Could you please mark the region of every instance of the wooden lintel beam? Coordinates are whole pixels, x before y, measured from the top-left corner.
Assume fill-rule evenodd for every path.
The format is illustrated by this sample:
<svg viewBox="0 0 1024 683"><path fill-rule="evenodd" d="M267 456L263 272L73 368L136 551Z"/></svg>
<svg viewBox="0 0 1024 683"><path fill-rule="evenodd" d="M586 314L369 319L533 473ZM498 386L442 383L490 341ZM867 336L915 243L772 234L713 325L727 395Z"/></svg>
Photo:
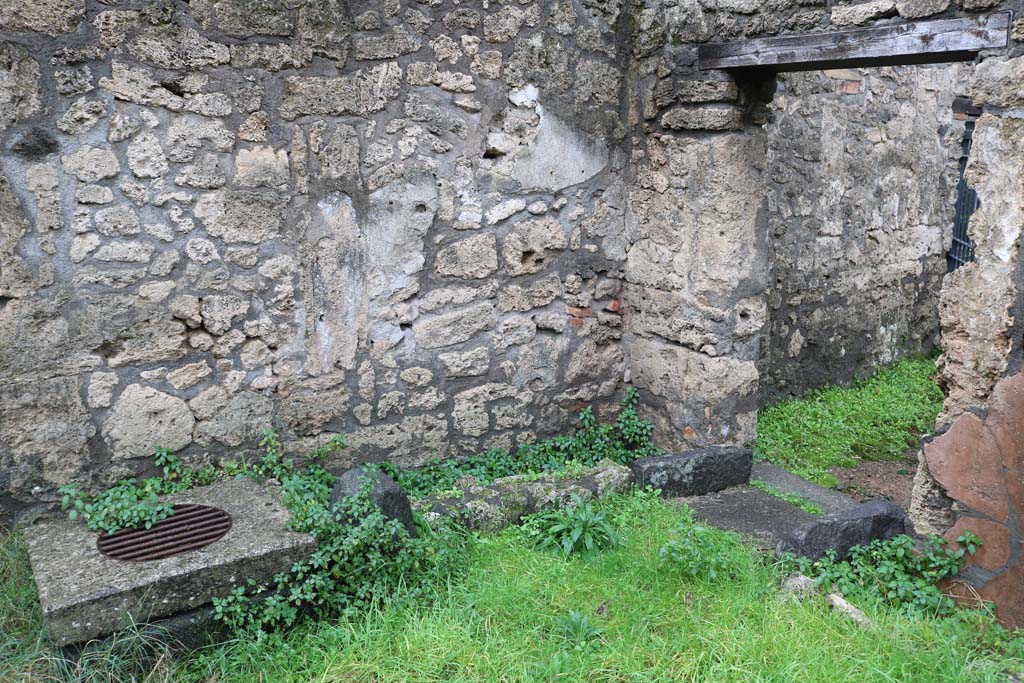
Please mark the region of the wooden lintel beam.
<svg viewBox="0 0 1024 683"><path fill-rule="evenodd" d="M980 50L1003 48L1008 45L1011 15L1008 11L988 15L926 21L907 22L885 26L817 33L809 33L704 45L698 48L698 66L703 69L730 69L784 71L964 61L973 59Z"/></svg>

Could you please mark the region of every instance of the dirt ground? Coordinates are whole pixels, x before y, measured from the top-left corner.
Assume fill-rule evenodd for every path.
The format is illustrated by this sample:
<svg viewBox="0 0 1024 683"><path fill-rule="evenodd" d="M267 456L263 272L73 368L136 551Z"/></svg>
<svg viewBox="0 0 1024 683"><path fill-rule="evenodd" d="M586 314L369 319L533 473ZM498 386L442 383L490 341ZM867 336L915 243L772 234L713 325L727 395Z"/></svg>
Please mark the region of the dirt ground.
<svg viewBox="0 0 1024 683"><path fill-rule="evenodd" d="M903 460L879 462L864 462L853 468L833 468L829 471L838 479L837 489L860 501L876 498L882 498L893 501L905 509L909 507L914 475L917 467L916 455Z"/></svg>

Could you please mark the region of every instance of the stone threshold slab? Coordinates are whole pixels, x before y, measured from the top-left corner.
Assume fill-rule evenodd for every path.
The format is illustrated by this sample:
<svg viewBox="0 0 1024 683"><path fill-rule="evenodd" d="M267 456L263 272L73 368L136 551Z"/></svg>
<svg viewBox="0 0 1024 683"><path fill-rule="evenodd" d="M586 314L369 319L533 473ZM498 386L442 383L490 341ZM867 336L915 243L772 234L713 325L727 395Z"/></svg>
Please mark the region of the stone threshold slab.
<svg viewBox="0 0 1024 683"><path fill-rule="evenodd" d="M249 479L234 479L164 497L170 503L192 503L218 507L232 517L232 528L224 537L210 545L172 557L157 560L137 562L115 560L100 553L95 544L100 534L90 531L81 523L63 519L42 522L25 529L30 559L49 637L60 646L78 643L113 633L133 622L142 623L196 609L251 579L262 583L306 557L316 548L312 536L284 529L290 514L263 487Z"/></svg>

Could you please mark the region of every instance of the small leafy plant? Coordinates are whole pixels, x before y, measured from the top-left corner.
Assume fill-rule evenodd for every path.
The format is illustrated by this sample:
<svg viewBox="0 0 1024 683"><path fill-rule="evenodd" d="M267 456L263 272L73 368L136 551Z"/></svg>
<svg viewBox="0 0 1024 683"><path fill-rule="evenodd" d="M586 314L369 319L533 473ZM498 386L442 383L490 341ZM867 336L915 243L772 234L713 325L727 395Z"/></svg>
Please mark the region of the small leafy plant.
<svg viewBox="0 0 1024 683"><path fill-rule="evenodd" d="M968 556L973 556L981 544L981 540L969 530L955 540L961 547L954 551L946 547L946 540L937 536L929 536L918 549L913 538L903 535L885 541L877 540L867 545L853 548L845 560L837 561L834 552L817 561L800 560L800 570L818 581L829 590L839 590L850 600L895 607L905 611L947 615L954 611L955 605L951 597L943 593L936 585L941 580L958 575Z"/></svg>
<svg viewBox="0 0 1024 683"><path fill-rule="evenodd" d="M694 578L713 581L724 578L729 578L736 574L740 568L737 560L738 540L732 535L705 525L695 521L692 510L684 506L682 523L678 526L673 538L666 543L659 551L660 560Z"/></svg>
<svg viewBox="0 0 1024 683"><path fill-rule="evenodd" d="M435 530L421 524L414 539L399 521L386 518L371 501L372 482L368 480L358 494L331 506L329 496L335 478L316 463L307 461L301 469L285 459L275 434L268 433L264 440L265 454L256 468L281 480L284 505L292 512L288 528L313 535L318 547L311 556L274 577L271 583L237 588L227 597L214 600L215 616L237 630L266 631L289 627L306 615L324 618L339 615L352 615L387 601L400 604L429 594L436 579L454 574L464 561L465 539L456 529L442 526Z"/></svg>
<svg viewBox="0 0 1024 683"><path fill-rule="evenodd" d="M602 629L592 623L588 616L577 610L570 610L566 615L558 617L556 625L557 631L567 646L572 648L578 652L584 652L596 649L600 646L603 633Z"/></svg>
<svg viewBox="0 0 1024 683"><path fill-rule="evenodd" d="M532 679L538 681L555 681L567 675L571 669L572 658L568 651L560 650L552 655L550 658L535 665L532 672Z"/></svg>
<svg viewBox="0 0 1024 683"><path fill-rule="evenodd" d="M595 509L591 503L584 503L578 495L572 495L572 505L562 508L538 513L528 520L529 530L525 533L534 535L538 548L556 550L567 557L574 553L590 554L605 549L619 547L624 543L622 536L616 531L604 513Z"/></svg>
<svg viewBox="0 0 1024 683"><path fill-rule="evenodd" d="M81 518L90 530L112 533L125 528L151 528L155 523L171 516L173 511L171 504L158 500L160 496L212 483L217 478L217 471L211 468L193 469L184 466L180 459L165 449L157 448L153 462L162 469L162 476L143 479L124 479L108 489L90 497L79 491L76 485L70 483L58 489L61 496L61 509L67 512L69 518L73 520Z"/></svg>

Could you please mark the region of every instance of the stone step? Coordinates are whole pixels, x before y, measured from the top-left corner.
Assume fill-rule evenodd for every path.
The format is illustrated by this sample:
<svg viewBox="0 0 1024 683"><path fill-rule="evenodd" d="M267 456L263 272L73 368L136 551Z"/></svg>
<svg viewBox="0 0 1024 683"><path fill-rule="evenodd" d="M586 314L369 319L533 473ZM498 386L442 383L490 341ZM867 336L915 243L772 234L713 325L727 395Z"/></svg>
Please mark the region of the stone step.
<svg viewBox="0 0 1024 683"><path fill-rule="evenodd" d="M775 551L782 542L785 535L794 529L815 520L814 516L787 502L753 487L744 485L701 496L676 498L675 502L688 505L698 517L712 526L739 533L763 550Z"/></svg>
<svg viewBox="0 0 1024 683"><path fill-rule="evenodd" d="M847 511L857 506L858 502L847 496L833 489L827 488L806 480L783 469L771 463L761 462L753 464L750 480L759 480L780 491L806 499L828 514Z"/></svg>
<svg viewBox="0 0 1024 683"><path fill-rule="evenodd" d="M763 480L780 490L805 497L830 512L822 517L815 516L781 499L754 487L743 485L700 496L674 498L677 503L689 505L700 519L711 525L741 534L760 548L769 551L785 551L814 559L833 549L841 559L854 545L864 545L875 539L884 539L913 531L903 512L897 505L883 501L871 501L860 504L850 499L845 501L828 494L832 492L812 484L805 486L780 475L774 471L761 469L772 479L757 476L755 471L753 478Z"/></svg>
<svg viewBox="0 0 1024 683"><path fill-rule="evenodd" d="M214 597L225 597L237 586L245 586L247 578L263 584L313 553L317 544L310 535L285 529L289 514L268 491L250 479L234 479L164 497L171 504L200 504L218 508L230 515L232 526L226 535L209 545L180 554L147 561L121 561L103 554L97 547L98 534L87 530L84 524L61 518L38 523L25 529L29 555L49 637L61 647L105 636L133 623L144 624L177 615L185 615L185 621L199 618L186 615L209 604Z"/></svg>

